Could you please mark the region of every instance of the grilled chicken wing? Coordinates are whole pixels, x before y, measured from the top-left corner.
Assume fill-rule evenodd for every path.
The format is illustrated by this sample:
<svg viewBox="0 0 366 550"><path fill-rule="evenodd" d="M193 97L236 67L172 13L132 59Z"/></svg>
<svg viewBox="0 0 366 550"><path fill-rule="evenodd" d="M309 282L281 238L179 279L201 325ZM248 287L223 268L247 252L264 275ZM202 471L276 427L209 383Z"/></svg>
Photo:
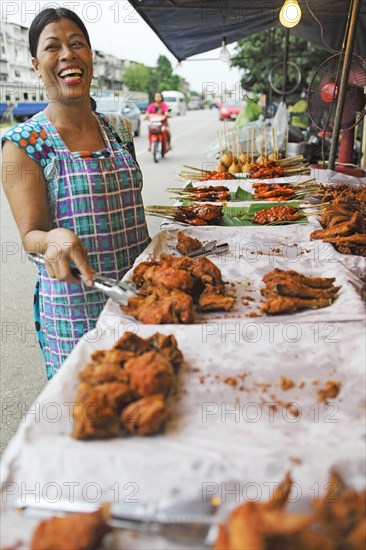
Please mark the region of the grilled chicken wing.
<svg viewBox="0 0 366 550"><path fill-rule="evenodd" d="M316 309L325 307L330 306L333 300L324 298L318 299L305 299L292 297L288 297L276 295L271 295L268 299L266 303L262 307L262 311L268 314L291 313L296 311L300 309L307 309L305 308Z"/></svg>

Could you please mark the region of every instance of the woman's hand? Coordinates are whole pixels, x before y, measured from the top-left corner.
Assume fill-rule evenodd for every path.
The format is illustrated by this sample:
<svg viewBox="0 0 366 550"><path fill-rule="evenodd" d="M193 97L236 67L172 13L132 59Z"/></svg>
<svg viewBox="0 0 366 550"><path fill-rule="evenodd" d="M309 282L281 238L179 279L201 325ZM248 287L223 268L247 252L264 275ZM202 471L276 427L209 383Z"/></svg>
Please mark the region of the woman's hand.
<svg viewBox="0 0 366 550"><path fill-rule="evenodd" d="M44 242L43 252L46 262L46 268L49 275L54 278L64 282L81 284L81 281L74 276L71 272L70 262L73 262L80 272L84 283L88 286L93 286L93 276L95 272L88 262L87 257L87 251L78 236L73 232L67 229L61 228L57 228L48 232Z"/></svg>

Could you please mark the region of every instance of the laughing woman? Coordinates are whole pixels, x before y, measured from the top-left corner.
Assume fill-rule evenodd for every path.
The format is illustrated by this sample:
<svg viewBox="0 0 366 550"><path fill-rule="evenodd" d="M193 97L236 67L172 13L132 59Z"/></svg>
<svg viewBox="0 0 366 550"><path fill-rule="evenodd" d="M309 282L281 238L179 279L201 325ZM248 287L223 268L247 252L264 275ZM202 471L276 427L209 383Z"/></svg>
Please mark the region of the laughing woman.
<svg viewBox="0 0 366 550"><path fill-rule="evenodd" d="M37 332L45 361L48 379L52 377L83 334L94 327L105 302L105 297L92 287L94 272L119 280L149 242L141 196L142 176L136 160L129 122L120 117L108 117L92 111L90 88L93 73L92 52L88 33L83 23L75 13L62 9L45 9L34 19L29 32L29 42L33 66L48 91L49 103L46 109L29 120L10 129L3 137L3 161L19 168L7 176L3 184L26 252L42 252L46 258L46 267L40 267L35 293L34 308ZM80 270L84 284L80 284L70 271L70 262Z"/></svg>

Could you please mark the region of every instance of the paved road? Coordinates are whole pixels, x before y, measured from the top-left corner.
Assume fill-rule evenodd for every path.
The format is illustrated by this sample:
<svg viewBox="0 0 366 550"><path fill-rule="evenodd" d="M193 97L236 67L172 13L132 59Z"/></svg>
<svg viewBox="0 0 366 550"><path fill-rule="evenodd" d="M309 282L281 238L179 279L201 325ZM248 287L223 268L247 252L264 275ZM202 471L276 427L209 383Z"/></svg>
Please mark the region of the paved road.
<svg viewBox="0 0 366 550"><path fill-rule="evenodd" d="M8 203L1 192L1 313L1 380L2 422L1 451L15 431L25 411L31 406L37 395L46 384L45 370L33 327L32 303L36 269L26 259L21 250L17 229L14 223ZM143 122L141 136L135 139L135 145L139 162L144 175L143 199L145 204L170 204L164 188L176 185L175 178L183 163L200 167L204 159L202 153L214 139L220 125L216 111L189 111L186 116L171 119L172 140L173 150L156 165L151 153L147 151L147 123ZM160 222L158 218L148 217L149 232L152 237L158 231Z"/></svg>

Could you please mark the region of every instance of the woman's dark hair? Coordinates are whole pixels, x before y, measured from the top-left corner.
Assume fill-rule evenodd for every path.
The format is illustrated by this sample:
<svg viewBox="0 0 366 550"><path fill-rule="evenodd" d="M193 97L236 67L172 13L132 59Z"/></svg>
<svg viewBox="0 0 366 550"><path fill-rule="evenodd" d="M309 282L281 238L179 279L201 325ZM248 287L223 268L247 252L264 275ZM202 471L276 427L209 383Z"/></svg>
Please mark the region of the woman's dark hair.
<svg viewBox="0 0 366 550"><path fill-rule="evenodd" d="M64 18L72 21L78 26L85 38L90 48L91 46L89 35L87 30L83 22L76 13L65 8L48 8L41 11L32 22L29 32L29 48L32 56L36 57L39 39L41 33L48 24L59 21Z"/></svg>

